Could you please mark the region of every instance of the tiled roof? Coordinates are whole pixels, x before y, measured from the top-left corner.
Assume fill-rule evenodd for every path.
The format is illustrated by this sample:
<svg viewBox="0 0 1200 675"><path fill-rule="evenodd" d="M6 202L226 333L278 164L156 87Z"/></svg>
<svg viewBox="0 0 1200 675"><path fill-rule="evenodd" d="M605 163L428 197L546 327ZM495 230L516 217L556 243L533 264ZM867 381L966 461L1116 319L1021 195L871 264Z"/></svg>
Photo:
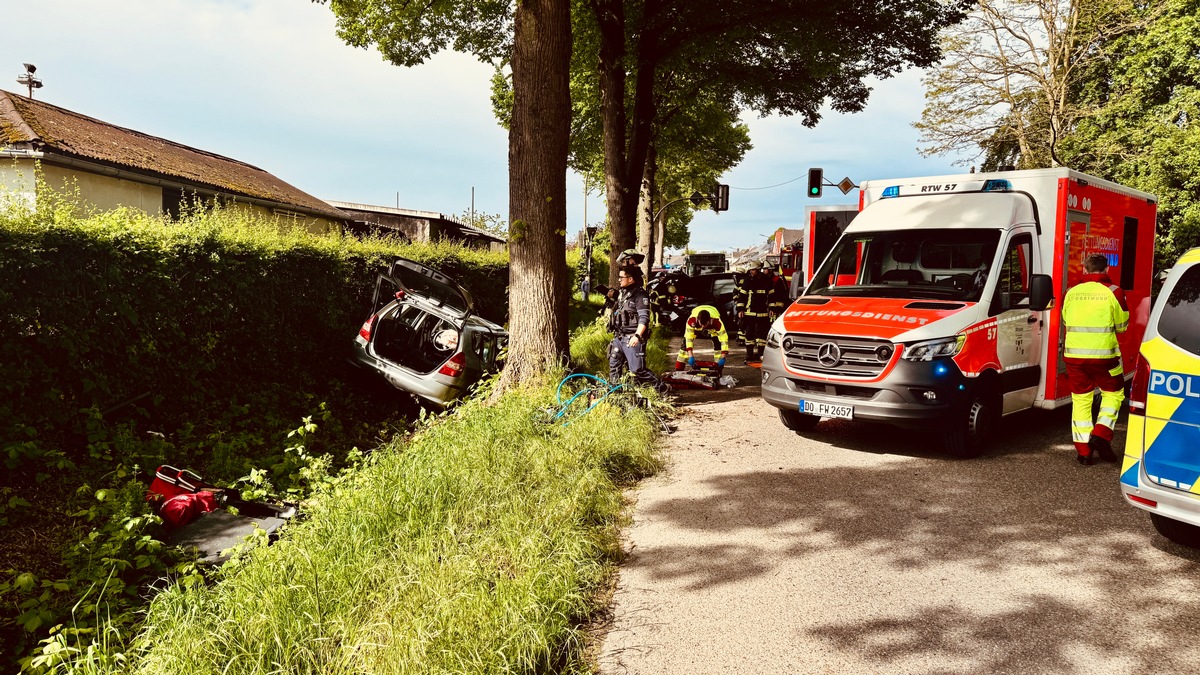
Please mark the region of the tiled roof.
<svg viewBox="0 0 1200 675"><path fill-rule="evenodd" d="M217 192L259 199L337 220L346 220L348 216L325 202L298 189L261 169L233 159L107 123L37 100L0 90L0 146L26 144L36 150L96 161L125 168L135 172L170 178L183 184L204 187Z"/></svg>
<svg viewBox="0 0 1200 675"><path fill-rule="evenodd" d="M457 217L436 212L424 211L331 200L327 200L328 204L352 215L356 212L383 214L405 217L441 221L445 224L450 224L462 231L465 235L487 239L502 243L506 242L505 238L467 224Z"/></svg>

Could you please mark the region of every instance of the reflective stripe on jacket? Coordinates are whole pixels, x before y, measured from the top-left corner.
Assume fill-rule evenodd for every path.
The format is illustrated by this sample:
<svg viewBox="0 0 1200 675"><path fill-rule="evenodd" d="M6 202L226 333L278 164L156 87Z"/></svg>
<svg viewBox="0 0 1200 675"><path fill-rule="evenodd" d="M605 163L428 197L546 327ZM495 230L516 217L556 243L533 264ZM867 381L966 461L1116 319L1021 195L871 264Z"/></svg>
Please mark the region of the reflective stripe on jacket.
<svg viewBox="0 0 1200 675"><path fill-rule="evenodd" d="M1121 356L1117 335L1128 328L1129 314L1118 297L1124 295L1120 288L1101 275L1088 275L1087 279L1069 290L1063 300L1062 317L1066 330L1064 357L1087 359L1107 359Z"/></svg>
<svg viewBox="0 0 1200 675"><path fill-rule="evenodd" d="M747 275L743 286L739 291L737 302L738 311L743 312L748 316L767 316L770 306L770 296L773 286L772 280L764 273L759 272L752 277Z"/></svg>

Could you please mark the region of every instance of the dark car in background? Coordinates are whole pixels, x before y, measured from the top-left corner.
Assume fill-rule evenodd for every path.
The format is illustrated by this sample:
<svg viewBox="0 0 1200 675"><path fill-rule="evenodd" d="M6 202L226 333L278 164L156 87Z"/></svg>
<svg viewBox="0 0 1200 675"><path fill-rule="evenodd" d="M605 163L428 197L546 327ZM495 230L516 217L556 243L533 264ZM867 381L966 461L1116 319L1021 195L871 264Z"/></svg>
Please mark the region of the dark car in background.
<svg viewBox="0 0 1200 675"><path fill-rule="evenodd" d="M507 344L508 335L504 328L478 316L470 293L449 276L410 260L397 258L377 280L371 313L354 340L353 364L380 376L393 386L417 397L427 404L441 409L463 395L482 377L501 368L500 353Z"/></svg>
<svg viewBox="0 0 1200 675"><path fill-rule="evenodd" d="M665 302L659 308L660 321L678 332L682 332L686 321L691 312L699 305L711 305L719 311L732 337L737 318L736 301L736 292L737 274L733 272L723 272L691 276L679 275L669 281L675 292L666 294Z"/></svg>

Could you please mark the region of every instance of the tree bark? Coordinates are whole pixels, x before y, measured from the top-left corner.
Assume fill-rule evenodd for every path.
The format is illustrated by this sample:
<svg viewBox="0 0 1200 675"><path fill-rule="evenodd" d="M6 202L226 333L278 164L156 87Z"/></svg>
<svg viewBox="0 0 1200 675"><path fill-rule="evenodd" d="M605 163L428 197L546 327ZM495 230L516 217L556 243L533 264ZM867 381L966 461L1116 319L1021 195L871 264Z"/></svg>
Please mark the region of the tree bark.
<svg viewBox="0 0 1200 675"><path fill-rule="evenodd" d="M512 72L514 100L509 138L510 225L509 234L510 266L510 337L508 357L499 390L539 377L568 358L568 303L569 285L565 257L566 221L566 178L570 116L569 67L571 52L570 0L521 0L516 7Z"/></svg>
<svg viewBox="0 0 1200 675"><path fill-rule="evenodd" d="M655 253L655 229L652 221L655 209L654 160L653 148L651 150L641 182L638 215L638 240L637 249L647 256L642 267L647 279L656 262Z"/></svg>
<svg viewBox="0 0 1200 675"><path fill-rule="evenodd" d="M618 287L616 258L622 251L634 246L632 220L621 226L626 201L633 199L628 184L624 182L625 170L626 117L625 98L626 77L625 62L625 17L623 0L592 0L590 4L599 28L600 40L598 69L603 133L606 208L611 239L609 256L610 266L609 286Z"/></svg>

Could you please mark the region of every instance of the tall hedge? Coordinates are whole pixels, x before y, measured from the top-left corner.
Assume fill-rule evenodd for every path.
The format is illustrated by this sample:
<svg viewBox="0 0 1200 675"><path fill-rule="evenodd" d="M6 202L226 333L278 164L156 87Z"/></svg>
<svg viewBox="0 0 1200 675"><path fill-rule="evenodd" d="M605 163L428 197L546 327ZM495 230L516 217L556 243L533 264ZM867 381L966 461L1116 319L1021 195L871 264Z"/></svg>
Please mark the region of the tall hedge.
<svg viewBox="0 0 1200 675"><path fill-rule="evenodd" d="M507 256L446 245L427 246L313 236L231 212L204 213L173 224L132 211L118 211L81 219L59 213L38 214L12 209L0 214L0 369L0 444L7 450L46 430L78 426L82 408L106 410L146 393L179 405L258 381L302 387L340 367L355 331L367 314L376 275L395 254L439 268L473 291L484 316L503 323L506 310Z"/></svg>

